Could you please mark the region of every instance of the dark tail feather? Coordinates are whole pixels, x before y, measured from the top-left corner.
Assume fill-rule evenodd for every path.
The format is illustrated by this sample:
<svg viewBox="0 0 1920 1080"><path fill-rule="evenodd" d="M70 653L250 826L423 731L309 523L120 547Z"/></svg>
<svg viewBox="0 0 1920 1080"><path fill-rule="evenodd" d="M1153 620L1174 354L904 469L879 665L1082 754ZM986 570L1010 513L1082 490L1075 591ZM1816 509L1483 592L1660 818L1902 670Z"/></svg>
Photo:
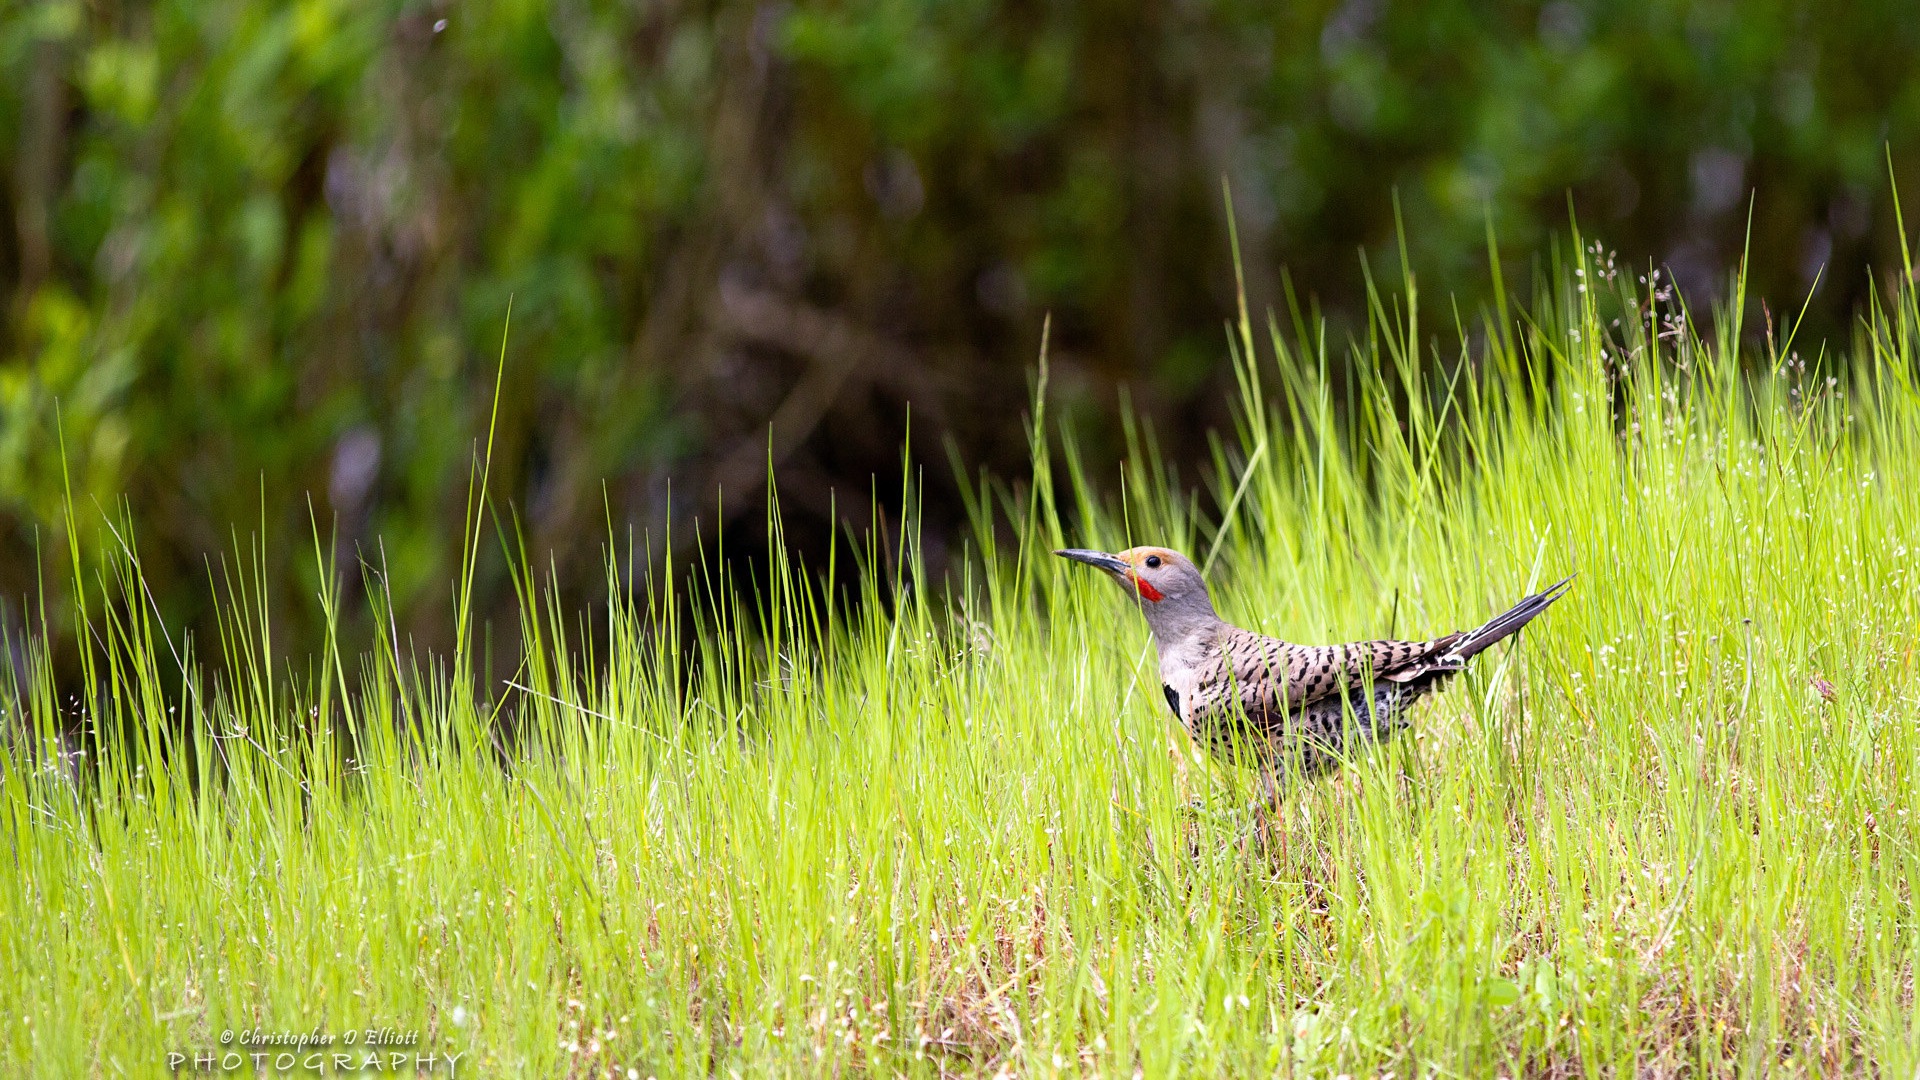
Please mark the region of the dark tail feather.
<svg viewBox="0 0 1920 1080"><path fill-rule="evenodd" d="M1471 657L1516 633L1558 599L1566 593L1573 579L1572 575L1543 591L1527 597L1507 611L1464 635L1452 652L1463 660Z"/></svg>

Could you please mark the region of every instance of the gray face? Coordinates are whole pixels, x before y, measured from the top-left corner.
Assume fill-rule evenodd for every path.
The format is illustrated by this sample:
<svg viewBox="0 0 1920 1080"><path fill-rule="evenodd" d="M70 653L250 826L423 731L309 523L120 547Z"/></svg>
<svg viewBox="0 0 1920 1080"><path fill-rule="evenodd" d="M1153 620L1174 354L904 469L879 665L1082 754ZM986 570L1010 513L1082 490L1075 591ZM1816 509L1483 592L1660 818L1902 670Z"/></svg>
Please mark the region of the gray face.
<svg viewBox="0 0 1920 1080"><path fill-rule="evenodd" d="M1196 629L1216 620L1203 578L1190 560L1177 552L1161 547L1137 547L1115 554L1083 549L1063 549L1054 554L1101 569L1136 599L1161 645L1179 640Z"/></svg>

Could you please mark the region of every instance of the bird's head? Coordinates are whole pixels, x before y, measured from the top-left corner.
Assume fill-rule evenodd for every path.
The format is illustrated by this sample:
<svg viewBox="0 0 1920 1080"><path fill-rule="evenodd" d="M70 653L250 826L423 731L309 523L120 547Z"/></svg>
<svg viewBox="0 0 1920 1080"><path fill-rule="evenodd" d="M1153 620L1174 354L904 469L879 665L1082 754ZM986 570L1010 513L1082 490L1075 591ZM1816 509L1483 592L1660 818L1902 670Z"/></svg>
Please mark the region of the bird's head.
<svg viewBox="0 0 1920 1080"><path fill-rule="evenodd" d="M1066 549L1055 551L1058 556L1087 564L1105 572L1139 602L1157 636L1163 639L1178 637L1197 620L1214 618L1214 614L1205 583L1198 568L1184 555L1163 547L1143 546L1112 554L1087 549Z"/></svg>

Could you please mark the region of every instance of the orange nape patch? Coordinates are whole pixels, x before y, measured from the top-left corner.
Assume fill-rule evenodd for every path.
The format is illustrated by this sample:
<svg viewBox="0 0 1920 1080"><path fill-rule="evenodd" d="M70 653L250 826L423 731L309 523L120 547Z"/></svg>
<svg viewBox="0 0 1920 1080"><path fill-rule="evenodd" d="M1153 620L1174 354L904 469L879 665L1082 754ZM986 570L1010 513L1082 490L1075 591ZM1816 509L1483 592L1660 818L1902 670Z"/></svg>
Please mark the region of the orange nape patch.
<svg viewBox="0 0 1920 1080"><path fill-rule="evenodd" d="M1139 595L1150 602L1160 602L1165 598L1156 588L1144 579L1135 574L1131 578Z"/></svg>

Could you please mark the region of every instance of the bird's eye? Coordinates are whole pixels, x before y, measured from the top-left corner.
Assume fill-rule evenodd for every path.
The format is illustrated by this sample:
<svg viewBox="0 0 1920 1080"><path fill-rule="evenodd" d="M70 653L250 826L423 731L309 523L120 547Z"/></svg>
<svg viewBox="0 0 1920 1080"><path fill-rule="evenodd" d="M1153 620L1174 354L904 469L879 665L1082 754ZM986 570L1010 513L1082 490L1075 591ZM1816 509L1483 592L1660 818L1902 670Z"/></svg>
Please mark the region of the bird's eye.
<svg viewBox="0 0 1920 1080"><path fill-rule="evenodd" d="M1157 568L1162 565L1162 560L1158 555L1146 557L1145 564L1148 568Z"/></svg>

